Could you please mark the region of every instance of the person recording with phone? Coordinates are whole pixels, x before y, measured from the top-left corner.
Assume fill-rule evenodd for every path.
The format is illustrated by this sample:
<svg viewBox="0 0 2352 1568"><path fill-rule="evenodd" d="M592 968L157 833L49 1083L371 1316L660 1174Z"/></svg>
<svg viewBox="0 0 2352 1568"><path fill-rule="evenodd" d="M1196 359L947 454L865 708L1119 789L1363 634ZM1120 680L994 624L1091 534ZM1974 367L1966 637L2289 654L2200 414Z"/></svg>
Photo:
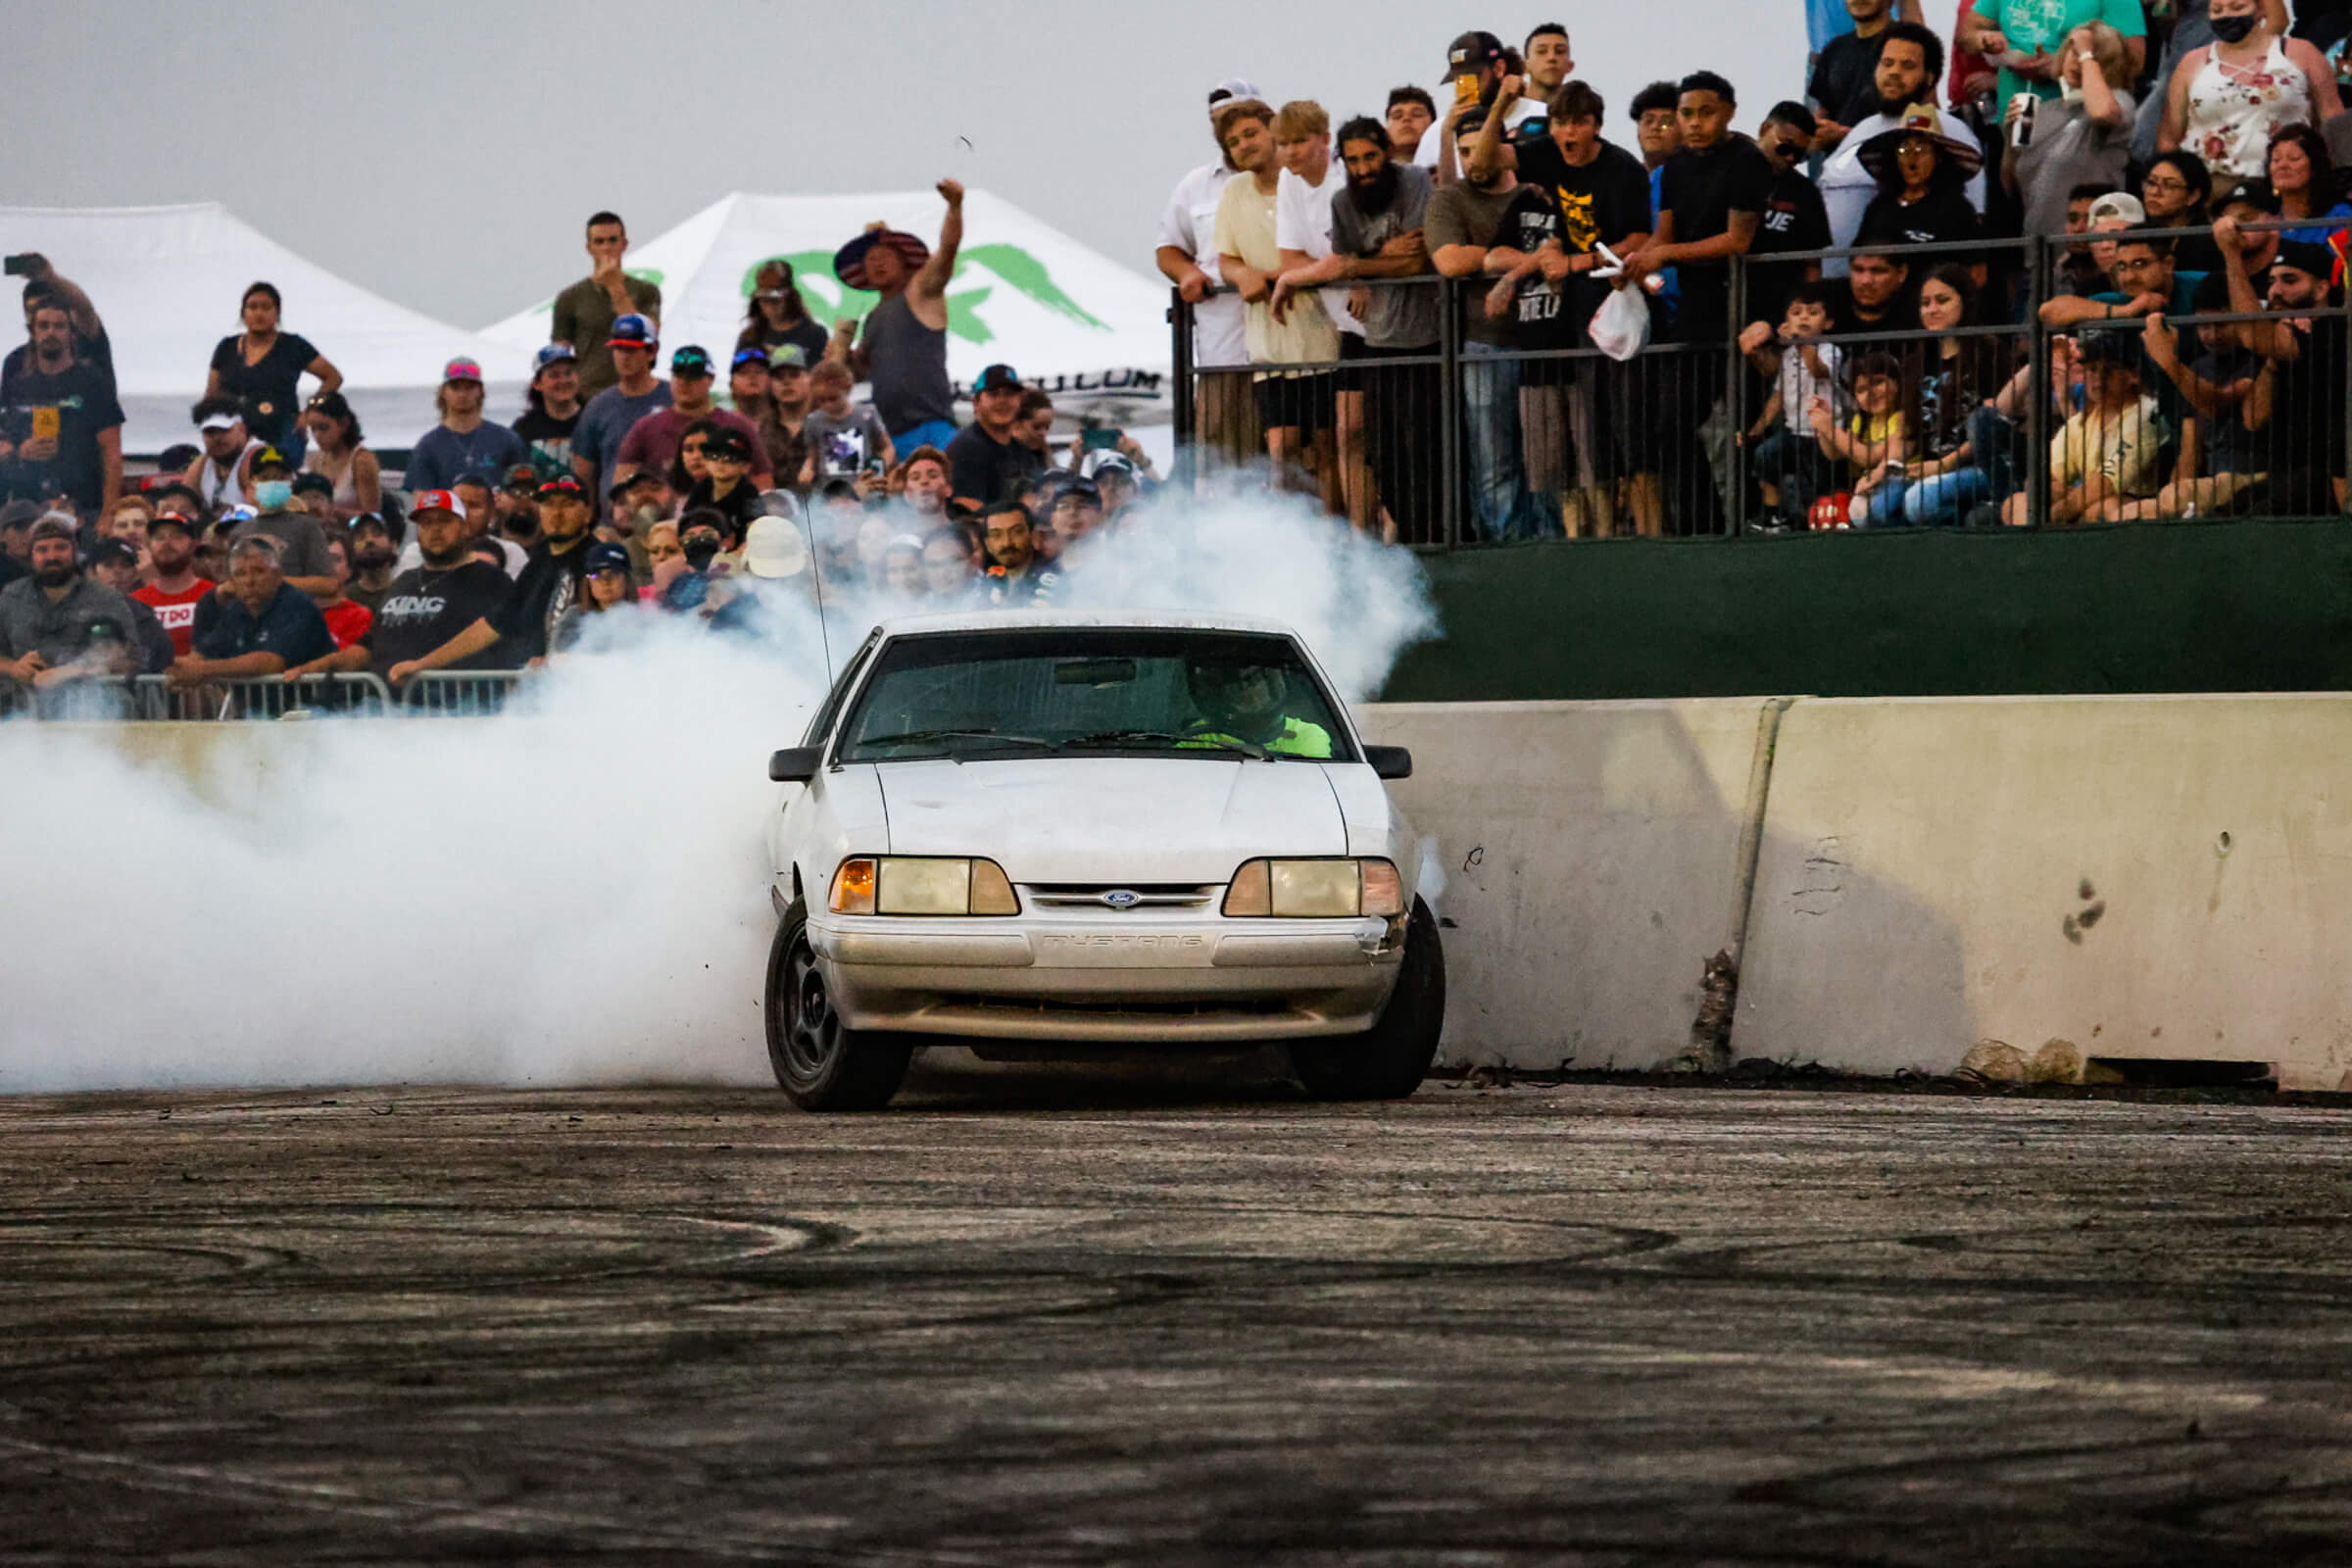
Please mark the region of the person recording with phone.
<svg viewBox="0 0 2352 1568"><path fill-rule="evenodd" d="M27 354L0 373L0 480L9 495L38 501L67 496L84 516L112 509L122 492L122 412L111 373L76 356L74 309L51 292L30 309Z"/></svg>
<svg viewBox="0 0 2352 1568"><path fill-rule="evenodd" d="M33 308L45 301L64 303L72 318L74 359L98 368L112 385L115 375L110 341L102 321L88 295L77 284L58 273L45 257L34 252L12 254L0 263L7 275L24 277L23 299L28 341ZM17 372L30 354L30 341L12 350L0 364L0 376Z"/></svg>

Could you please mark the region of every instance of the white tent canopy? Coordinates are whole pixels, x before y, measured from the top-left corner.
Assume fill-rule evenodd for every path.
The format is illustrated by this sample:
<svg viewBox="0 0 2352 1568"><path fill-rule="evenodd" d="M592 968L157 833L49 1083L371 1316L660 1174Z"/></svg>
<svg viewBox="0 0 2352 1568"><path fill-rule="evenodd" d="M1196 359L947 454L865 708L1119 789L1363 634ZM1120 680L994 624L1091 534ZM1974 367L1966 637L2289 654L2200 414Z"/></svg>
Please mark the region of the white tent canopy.
<svg viewBox="0 0 2352 1568"><path fill-rule="evenodd" d="M1063 414L1093 408L1124 424L1165 421L1169 413L1170 340L1165 287L1094 252L1002 199L974 189L965 196L965 235L950 291L949 369L961 398L984 367L1003 361L1051 394ZM625 266L662 288L664 348L700 343L724 367L744 322L754 276L769 258L788 259L811 315L828 326L841 316L863 316L876 297L843 288L833 276L832 255L870 223L880 220L935 244L945 206L933 191L813 196L728 195L658 237L630 247ZM483 335L519 352L549 340L551 300L484 329Z"/></svg>
<svg viewBox="0 0 2352 1568"><path fill-rule="evenodd" d="M89 294L107 328L125 416L124 451L149 455L195 437L188 409L201 395L218 341L242 329L238 311L245 288L259 279L275 284L284 299L282 328L306 337L336 367L371 448L405 448L436 421L433 399L445 362L462 354L478 358L489 379L490 416L510 419L521 404L529 358L387 301L304 259L248 225L219 203L161 207L72 209L0 207L0 250L38 253Z"/></svg>

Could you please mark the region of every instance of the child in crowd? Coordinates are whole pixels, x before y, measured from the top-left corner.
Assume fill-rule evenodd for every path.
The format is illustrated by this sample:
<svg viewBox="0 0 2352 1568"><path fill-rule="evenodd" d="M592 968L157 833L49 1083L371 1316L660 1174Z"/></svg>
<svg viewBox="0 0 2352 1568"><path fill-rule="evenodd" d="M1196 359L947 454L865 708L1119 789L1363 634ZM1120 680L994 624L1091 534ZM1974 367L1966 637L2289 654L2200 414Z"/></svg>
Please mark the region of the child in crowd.
<svg viewBox="0 0 2352 1568"><path fill-rule="evenodd" d="M1780 349L1759 348L1748 356L1761 373L1775 376L1775 386L1746 439L1756 447L1755 473L1765 501L1781 525L1800 524L1816 498L1828 488L1832 473L1816 442L1797 434L1797 422L1815 400L1827 401L1836 418L1850 415L1850 404L1839 378L1840 350L1823 339L1832 323L1832 294L1828 284L1807 281L1792 288L1777 335Z"/></svg>
<svg viewBox="0 0 2352 1568"><path fill-rule="evenodd" d="M802 429L808 455L799 479L804 487L823 480L884 474L898 461L895 448L871 405L854 406L850 397L854 382L851 370L837 361L821 361L808 375L812 405Z"/></svg>
<svg viewBox="0 0 2352 1568"><path fill-rule="evenodd" d="M1871 493L1891 476L1899 476L1911 440L1901 368L1891 355L1875 351L1857 361L1850 383L1854 411L1841 426L1829 399L1817 395L1806 404L1806 417L1824 457L1840 466L1851 480L1850 519L1861 522L1869 515Z"/></svg>

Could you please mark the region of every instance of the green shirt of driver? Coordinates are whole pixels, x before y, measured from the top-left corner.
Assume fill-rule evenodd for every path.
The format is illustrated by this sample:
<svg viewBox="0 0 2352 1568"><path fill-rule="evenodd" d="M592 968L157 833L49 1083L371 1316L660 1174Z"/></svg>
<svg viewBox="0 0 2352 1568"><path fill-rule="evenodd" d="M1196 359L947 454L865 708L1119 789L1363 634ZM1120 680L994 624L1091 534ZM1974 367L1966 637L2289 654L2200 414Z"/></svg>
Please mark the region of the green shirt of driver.
<svg viewBox="0 0 2352 1568"><path fill-rule="evenodd" d="M1224 745L1260 745L1269 753L1311 759L1329 760L1334 754L1330 733L1321 726L1302 720L1286 716L1277 735L1272 740L1252 741L1219 731L1202 731L1181 744L1189 747L1203 748Z"/></svg>

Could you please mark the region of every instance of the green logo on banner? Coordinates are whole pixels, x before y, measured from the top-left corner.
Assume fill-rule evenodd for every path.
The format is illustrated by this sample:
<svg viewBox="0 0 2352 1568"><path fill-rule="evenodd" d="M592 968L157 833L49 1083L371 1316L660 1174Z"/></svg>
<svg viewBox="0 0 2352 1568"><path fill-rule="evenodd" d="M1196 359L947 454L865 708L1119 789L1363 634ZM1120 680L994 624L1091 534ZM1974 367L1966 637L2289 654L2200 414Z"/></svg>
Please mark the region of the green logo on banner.
<svg viewBox="0 0 2352 1568"><path fill-rule="evenodd" d="M1071 320L1103 332L1111 328L1086 311L1054 281L1048 269L1023 249L1006 243L966 246L959 252L947 298L949 333L978 345L992 342L996 335L981 316L981 309L995 291L987 284L956 293L954 285L973 264L985 266L1014 291ZM741 281L740 294L748 300L755 291L759 271L772 261L790 265L812 318L828 325L842 318L861 320L879 301L879 295L843 286L833 271L833 251L810 251L764 258L749 267Z"/></svg>

